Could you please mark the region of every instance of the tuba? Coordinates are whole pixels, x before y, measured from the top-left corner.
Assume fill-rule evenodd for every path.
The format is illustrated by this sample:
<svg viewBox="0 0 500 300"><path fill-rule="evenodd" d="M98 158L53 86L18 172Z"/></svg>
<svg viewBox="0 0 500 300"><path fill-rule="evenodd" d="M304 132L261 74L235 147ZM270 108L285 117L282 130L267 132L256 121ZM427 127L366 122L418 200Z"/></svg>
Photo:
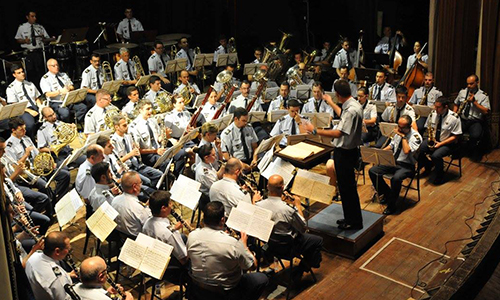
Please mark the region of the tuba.
<svg viewBox="0 0 500 300"><path fill-rule="evenodd" d="M77 132L76 125L75 127L68 123L61 122L55 129L53 133L58 143L50 146L50 150L57 156L58 156L59 152L66 146L70 144L76 137L78 133Z"/></svg>

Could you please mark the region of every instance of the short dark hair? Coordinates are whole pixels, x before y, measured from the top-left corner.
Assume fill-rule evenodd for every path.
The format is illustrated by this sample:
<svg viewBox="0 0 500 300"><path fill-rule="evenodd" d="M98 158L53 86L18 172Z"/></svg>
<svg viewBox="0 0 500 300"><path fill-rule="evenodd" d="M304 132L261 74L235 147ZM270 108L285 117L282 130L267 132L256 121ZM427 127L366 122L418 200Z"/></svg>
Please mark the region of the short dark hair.
<svg viewBox="0 0 500 300"><path fill-rule="evenodd" d="M144 106L149 105L153 106L152 105L152 102L150 100L146 99L140 99L142 100L138 101L136 108L137 110L141 110Z"/></svg>
<svg viewBox="0 0 500 300"><path fill-rule="evenodd" d="M155 49L157 45L162 45L163 46L164 45L162 41L158 40L157 39L154 43L154 47Z"/></svg>
<svg viewBox="0 0 500 300"><path fill-rule="evenodd" d="M290 83L288 81L284 81L279 85L283 86L287 86L288 89L290 89Z"/></svg>
<svg viewBox="0 0 500 300"><path fill-rule="evenodd" d="M318 88L323 89L322 83L319 81L314 81L313 85L311 86L314 87L320 87Z"/></svg>
<svg viewBox="0 0 500 300"><path fill-rule="evenodd" d="M99 145L104 148L110 140L110 137L104 135L100 135L97 140L96 143L98 145Z"/></svg>
<svg viewBox="0 0 500 300"><path fill-rule="evenodd" d="M243 84L247 84L250 85L250 82L247 80L243 80L240 85L240 88Z"/></svg>
<svg viewBox="0 0 500 300"><path fill-rule="evenodd" d="M407 127L411 127L411 125L413 121L411 117L410 116L405 114L406 115L403 115L399 118L401 119L405 119L407 122Z"/></svg>
<svg viewBox="0 0 500 300"><path fill-rule="evenodd" d="M131 86L126 89L127 96L130 96L133 91L138 91L138 88L135 86Z"/></svg>
<svg viewBox="0 0 500 300"><path fill-rule="evenodd" d="M440 103L444 106L448 106L449 108L450 103L449 99L446 97L442 96L438 98L434 101Z"/></svg>
<svg viewBox="0 0 500 300"><path fill-rule="evenodd" d="M479 78L478 75L474 74L473 74L468 77L474 77L476 82L479 82Z"/></svg>
<svg viewBox="0 0 500 300"><path fill-rule="evenodd" d="M21 65L17 64L13 64L10 69L11 73L14 74L16 70L20 69L24 69Z"/></svg>
<svg viewBox="0 0 500 300"><path fill-rule="evenodd" d="M93 57L101 59L100 58L100 54L93 52L91 55L91 59Z"/></svg>
<svg viewBox="0 0 500 300"><path fill-rule="evenodd" d="M112 118L113 125L119 125L119 124L122 119L126 119L124 115L122 114L116 114L118 115L114 115Z"/></svg>
<svg viewBox="0 0 500 300"><path fill-rule="evenodd" d="M342 97L346 98L351 96L351 91L350 86L348 81L341 79L339 80L337 80L334 84L334 90Z"/></svg>
<svg viewBox="0 0 500 300"><path fill-rule="evenodd" d="M368 95L369 93L368 88L364 86L363 86L359 88L358 91L362 91L365 95Z"/></svg>
<svg viewBox="0 0 500 300"><path fill-rule="evenodd" d="M239 107L235 109L233 115L234 113L234 118L240 119L240 117L245 116L249 115L248 114L248 111L245 109L247 108Z"/></svg>
<svg viewBox="0 0 500 300"><path fill-rule="evenodd" d="M290 99L287 104L288 104L288 107L299 107L301 106L301 102L296 99Z"/></svg>
<svg viewBox="0 0 500 300"><path fill-rule="evenodd" d="M67 236L64 232L60 231L53 231L48 234L45 238L43 253L48 256L51 256L57 248L62 249L60 250L65 249L66 245L65 241L68 237Z"/></svg>
<svg viewBox="0 0 500 300"><path fill-rule="evenodd" d="M220 220L223 218L225 213L223 204L219 201L211 201L205 206L204 211L204 218L203 220L205 225L211 226L215 226L219 225Z"/></svg>
<svg viewBox="0 0 500 300"><path fill-rule="evenodd" d="M24 120L20 117L14 117L10 119L8 123L9 127L9 128L11 131L15 130L19 127L25 125L25 124Z"/></svg>
<svg viewBox="0 0 500 300"><path fill-rule="evenodd" d="M161 81L161 80L158 76L154 75L150 77L149 80L149 84L153 84L157 81Z"/></svg>
<svg viewBox="0 0 500 300"><path fill-rule="evenodd" d="M193 152L197 153L198 155L201 159L203 161L206 156L210 155L213 148L212 144L211 143L207 143L200 147L197 147L193 148Z"/></svg>
<svg viewBox="0 0 500 300"><path fill-rule="evenodd" d="M402 85L401 85L397 87L396 90L396 94L403 94L408 95L408 91L406 87Z"/></svg>
<svg viewBox="0 0 500 300"><path fill-rule="evenodd" d="M109 164L106 162L101 162L96 164L91 167L91 175L93 179L94 179L96 183L100 182L101 176L106 175L107 175L108 170L109 168Z"/></svg>
<svg viewBox="0 0 500 300"><path fill-rule="evenodd" d="M153 215L157 216L160 214L162 206L168 206L170 202L171 198L171 193L167 191L162 190L158 190L154 192L150 195L149 202L149 206Z"/></svg>

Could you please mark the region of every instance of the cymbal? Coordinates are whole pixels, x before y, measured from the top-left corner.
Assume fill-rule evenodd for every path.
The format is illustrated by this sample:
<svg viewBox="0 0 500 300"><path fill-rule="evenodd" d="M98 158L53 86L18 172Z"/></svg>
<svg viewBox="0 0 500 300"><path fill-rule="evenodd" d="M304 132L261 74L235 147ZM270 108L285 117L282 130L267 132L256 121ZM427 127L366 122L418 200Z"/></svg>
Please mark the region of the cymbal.
<svg viewBox="0 0 500 300"><path fill-rule="evenodd" d="M165 34L157 36L156 38L163 41L172 41L172 40L176 41L183 37L190 38L191 36L190 34L180 33L172 33L170 34Z"/></svg>
<svg viewBox="0 0 500 300"><path fill-rule="evenodd" d="M100 55L103 55L117 53L118 51L118 49L114 48L103 48L101 49L97 49L92 52L96 53Z"/></svg>
<svg viewBox="0 0 500 300"><path fill-rule="evenodd" d="M110 44L106 46L107 48L116 49L124 48L131 49L138 47L138 45L134 43L113 43L115 44Z"/></svg>
<svg viewBox="0 0 500 300"><path fill-rule="evenodd" d="M25 50L21 50L19 51L13 51L5 55L5 57L14 56L21 54L24 54L25 52Z"/></svg>
<svg viewBox="0 0 500 300"><path fill-rule="evenodd" d="M156 39L162 42L165 47L172 46L170 45L174 45L178 42L175 40L164 40ZM154 42L144 42L143 45L153 48L154 48Z"/></svg>

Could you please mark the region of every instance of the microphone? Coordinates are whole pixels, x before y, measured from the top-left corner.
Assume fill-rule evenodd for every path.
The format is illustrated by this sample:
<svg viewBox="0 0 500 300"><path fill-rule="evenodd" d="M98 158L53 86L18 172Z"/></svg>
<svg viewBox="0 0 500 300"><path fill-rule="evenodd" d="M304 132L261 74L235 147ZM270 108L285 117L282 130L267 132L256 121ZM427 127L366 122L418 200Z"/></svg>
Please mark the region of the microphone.
<svg viewBox="0 0 500 300"><path fill-rule="evenodd" d="M72 300L81 300L80 296L75 292L72 285L68 284L64 285L65 292L71 297Z"/></svg>
<svg viewBox="0 0 500 300"><path fill-rule="evenodd" d="M98 22L98 25L105 26L106 24L106 22Z"/></svg>

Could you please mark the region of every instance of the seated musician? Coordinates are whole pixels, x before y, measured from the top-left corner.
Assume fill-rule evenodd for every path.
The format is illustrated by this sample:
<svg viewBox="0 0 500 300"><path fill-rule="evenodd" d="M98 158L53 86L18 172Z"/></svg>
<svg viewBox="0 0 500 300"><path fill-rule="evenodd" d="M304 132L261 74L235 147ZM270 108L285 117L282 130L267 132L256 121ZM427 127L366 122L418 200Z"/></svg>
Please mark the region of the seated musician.
<svg viewBox="0 0 500 300"><path fill-rule="evenodd" d="M388 54L391 49L390 50L390 45L394 45L396 50L406 45L406 41L404 36L402 32L400 30L395 33L403 37L399 43L395 46L396 41L396 37L392 35L392 31L391 27L387 26L382 30L384 35L377 44L374 50L375 53L379 53Z"/></svg>
<svg viewBox="0 0 500 300"><path fill-rule="evenodd" d="M263 59L262 55L263 53L263 49L260 47L256 47L254 50L254 55L255 59L250 63L253 64L258 64L262 63L262 59ZM254 81L253 80L253 75L249 75L251 74L247 75L247 80L250 82Z"/></svg>
<svg viewBox="0 0 500 300"><path fill-rule="evenodd" d="M162 175L161 171L146 165L142 162L141 155L138 145L134 141L132 135L128 131L128 123L126 118L122 115L117 115L112 117L115 133L111 135L111 139L114 146L114 150L116 154L115 160L119 158L123 164L125 164L129 170L133 170L138 172L145 186L155 189Z"/></svg>
<svg viewBox="0 0 500 300"><path fill-rule="evenodd" d="M351 48L350 41L345 37L342 42L342 47L336 54L332 66L336 71L339 77L343 79L339 69L342 67L347 67L347 74L357 63L357 50Z"/></svg>
<svg viewBox="0 0 500 300"><path fill-rule="evenodd" d="M130 40L132 32L140 31L144 31L142 24L140 21L133 17L133 13L132 8L126 8L124 12L125 16L125 18L121 21L120 22L117 27L116 32L121 42L123 43Z"/></svg>
<svg viewBox="0 0 500 300"><path fill-rule="evenodd" d="M396 89L397 101L394 105L387 106L382 115L383 122L396 123L400 116L405 115L410 116L413 121L411 125L414 130L418 130L418 128L415 121L416 117L414 109L407 102L407 95L408 93L406 87L400 86ZM381 135L377 141L375 147L380 148L385 144L387 140L386 136Z"/></svg>
<svg viewBox="0 0 500 300"><path fill-rule="evenodd" d="M462 133L461 120L457 114L449 109L449 100L445 97L439 97L434 104L435 109L429 116L425 125L432 140L431 146L429 146L429 138L425 139L422 145L419 156L419 166L425 168L423 175L429 174L433 166L434 168L435 177L434 184L443 184L444 170L443 158L453 153L453 151L457 149L459 139ZM431 160L428 159L426 155L430 156Z"/></svg>
<svg viewBox="0 0 500 300"><path fill-rule="evenodd" d="M122 113L127 116L131 119L135 119L136 116L134 115L136 107L139 101L139 93L138 88L134 86L129 86L126 90L128 101L122 108Z"/></svg>
<svg viewBox="0 0 500 300"><path fill-rule="evenodd" d="M289 94L290 96L290 85L287 81L283 81L280 86L279 93L279 94L275 99L271 101L267 112L268 114L272 111L277 110L283 110L288 108L288 100L290 99Z"/></svg>
<svg viewBox="0 0 500 300"><path fill-rule="evenodd" d="M332 86L332 91L334 91L334 85L337 80L345 80L348 82L349 82L352 97L357 97L357 85L351 81L349 79L349 72L348 67L344 66L340 66L342 67L338 68L339 76L340 78L335 80Z"/></svg>
<svg viewBox="0 0 500 300"><path fill-rule="evenodd" d="M247 234L242 231L240 240L235 239L224 232L225 217L224 206L220 201L212 201L205 207L204 216L204 228L195 230L189 235L187 244L188 252L191 262L192 277L194 282L193 293L201 299L241 299L258 300L269 281L267 276L259 272L243 272L255 268L258 262L247 246Z"/></svg>
<svg viewBox="0 0 500 300"><path fill-rule="evenodd" d="M96 102L96 94L99 89L101 89L105 79L103 71L100 65L100 56L96 53L91 53L90 65L83 72L81 76L82 77L81 84L80 88L87 88L87 95L85 101L86 101L87 109L88 110L94 106Z"/></svg>
<svg viewBox="0 0 500 300"><path fill-rule="evenodd" d="M366 132L362 132L362 137L361 135L362 143L365 144L376 140L378 136L379 130L377 122L377 110L375 105L368 100L368 89L365 87L360 87L357 93L357 99L362 106L363 110L363 123L366 128Z"/></svg>
<svg viewBox="0 0 500 300"><path fill-rule="evenodd" d="M161 89L161 81L160 77L154 75L149 78L149 85L150 89L144 94L143 99L145 99L149 100L153 104L153 108L156 109L158 104L156 102L156 98Z"/></svg>
<svg viewBox="0 0 500 300"><path fill-rule="evenodd" d="M49 102L49 106L55 111L63 122L72 123L73 119L70 116L70 110L74 111L75 116L77 123L82 124L88 107L83 102L69 105L69 107L62 107L64 96L70 91L74 90L73 83L66 73L59 72L59 65L56 59L48 59L47 64L48 72L44 75L40 81L40 87L43 93Z"/></svg>
<svg viewBox="0 0 500 300"><path fill-rule="evenodd" d="M307 103L302 107L302 113L320 113L326 112L330 113L333 118L333 110L331 106L327 102L323 100L324 90L321 82L315 82L312 86L312 91L313 97L309 99Z"/></svg>
<svg viewBox="0 0 500 300"><path fill-rule="evenodd" d="M116 229L122 233L129 237L135 237L142 232L144 223L152 216L151 211L145 204L139 201L138 196L141 192L141 188L142 182L138 173L134 171L129 171L122 176L121 185L124 193L115 197L110 205L119 213L115 221L117 225Z"/></svg>
<svg viewBox="0 0 500 300"><path fill-rule="evenodd" d="M269 197L255 204L258 206L273 212L271 219L275 223L269 242L269 251L279 253L289 253L292 248L296 250L305 257L300 263L297 268L294 268L292 276L296 283L302 276L304 271L308 270L308 267L315 268L319 268L322 258L321 251L323 244L323 238L318 236L306 233L307 225L303 213L300 196L292 196L293 206L290 206L282 199L288 196L283 194L284 190L284 179L279 175L272 175L269 179L267 187Z"/></svg>
<svg viewBox="0 0 500 300"><path fill-rule="evenodd" d="M477 75L473 74L467 78L467 88L460 91L454 102L455 105L453 109L461 118L462 126L462 130L464 134L469 134L469 140L467 144L466 153L470 154L473 160L480 160L481 158L480 149L477 147L487 125L485 122L485 118L491 111L489 96L479 88L479 79Z"/></svg>
<svg viewBox="0 0 500 300"><path fill-rule="evenodd" d="M68 273L61 267L60 262L65 259L71 249L70 240L63 231L54 231L49 233L45 239L43 252L36 252L29 258L26 264L26 272L30 285L37 300L64 300L68 299L64 286L67 284L72 285L72 278L77 278L78 276L74 270Z"/></svg>
<svg viewBox="0 0 500 300"><path fill-rule="evenodd" d="M251 196L249 192L238 185L238 180L242 171L243 166L240 160L236 158L230 158L225 165L223 178L213 183L209 191L210 202L219 201L224 205L226 216L228 216L233 208L237 206L240 201L244 201L250 203L254 203L262 198L258 191Z"/></svg>
<svg viewBox="0 0 500 300"><path fill-rule="evenodd" d="M221 34L219 37L219 45L215 51L214 52L214 57L213 62L216 63L217 63L219 53L220 54L225 54L229 53L233 50L228 43L227 39L225 35Z"/></svg>
<svg viewBox="0 0 500 300"><path fill-rule="evenodd" d="M247 165L257 165L257 157L254 157L254 151L257 147L258 138L251 124L248 124L248 113L245 108L240 107L235 109L233 122L225 129L221 135L221 146L224 159L227 160L231 157L237 158ZM249 169L246 165L244 169Z"/></svg>
<svg viewBox="0 0 500 300"><path fill-rule="evenodd" d="M214 90L212 90L209 96L208 100L203 107L203 108L200 114L203 116L205 122L208 122L212 120L214 116L221 106L222 104L221 102L217 102L217 92ZM221 114L221 116L223 116L226 110L225 107Z"/></svg>
<svg viewBox="0 0 500 300"><path fill-rule="evenodd" d="M300 110L301 104L298 100L294 99L290 99L288 102L288 114L279 119L276 123L271 131L270 136L276 136L281 134L285 134L284 138L279 143L281 147L286 147L287 143L287 135L295 135L308 132L301 126L302 122L310 122L308 118L303 116L299 114Z"/></svg>
<svg viewBox="0 0 500 300"><path fill-rule="evenodd" d="M169 55L165 53L165 47L161 41L158 40L154 42L154 53L150 56L148 60L148 64L149 74L154 75L158 75L161 80L163 88L171 92L173 91L171 82L167 78L165 71L167 63L170 59Z"/></svg>
<svg viewBox="0 0 500 300"><path fill-rule="evenodd" d="M126 95L126 90L129 86L137 84L138 78L138 72L135 65L133 61L130 60L130 51L126 48L120 48L119 52L120 56L120 60L114 65L114 80L123 80L119 90L119 93L124 99Z"/></svg>
<svg viewBox="0 0 500 300"><path fill-rule="evenodd" d="M184 93L184 92L186 88L189 92L190 96L193 96L193 102L196 97L196 95L201 94L200 90L196 84L197 83L189 83L190 79L189 72L183 69L180 73L180 77L179 77L181 84L174 90L174 94L179 94Z"/></svg>
<svg viewBox="0 0 500 300"><path fill-rule="evenodd" d="M9 120L9 127L11 131L11 136L6 141L6 146L5 150L7 155L19 165L24 165L27 161L31 167L32 166L35 158L40 152L34 145L32 141L26 135L26 127L23 120L19 117L15 117ZM55 202L62 197L69 191L70 177L69 171L67 167L63 167L55 176L56 186L55 196L53 200ZM45 178L49 178L54 174L56 165L54 165L54 170L45 177L41 177L33 184L22 181L17 181L22 185L32 188L36 188L41 192L49 196L53 193L50 187L46 187L47 182ZM45 149L42 149L45 153Z"/></svg>
<svg viewBox="0 0 500 300"><path fill-rule="evenodd" d="M208 199L210 189L213 183L223 178L224 166L220 167L220 169L216 157L216 151L212 144L208 143L194 149L195 153L198 153L197 158L201 161L196 164L195 175L195 180L201 183L200 192L202 192L206 197Z"/></svg>
<svg viewBox="0 0 500 300"><path fill-rule="evenodd" d="M186 72L187 70L189 75L194 77L198 75L198 71L194 67L195 54L193 50L194 49L189 48L189 45L188 40L186 37L182 37L178 42L178 47L179 51L177 53L175 57L175 59L185 58L187 59Z"/></svg>
<svg viewBox="0 0 500 300"><path fill-rule="evenodd" d="M107 110L113 107L110 93L107 90L101 89L96 92L96 104L88 112L85 116L85 120L84 133L88 135L94 133L109 129L105 121L106 115Z"/></svg>
<svg viewBox="0 0 500 300"><path fill-rule="evenodd" d="M422 47L419 41L416 41L413 46L414 54L413 54L408 57L406 69L409 70L418 59L418 63L425 69L428 69L428 65L427 63L428 59L428 55L420 53Z"/></svg>
<svg viewBox="0 0 500 300"><path fill-rule="evenodd" d="M98 256L90 257L83 260L79 268L79 272L81 283L77 283L74 287L74 291L81 299L106 300L112 300L111 296L121 296L115 288L111 286L105 290L104 288L107 281L108 271L108 267L104 259ZM117 285L121 293L126 296L121 300L133 300L133 296L129 291L125 292L121 286Z"/></svg>
<svg viewBox="0 0 500 300"><path fill-rule="evenodd" d="M421 87L415 90L412 96L409 101L410 105L417 104L422 105L426 105L434 109L434 104L436 100L444 94L434 86L434 76L432 72L427 72L424 77L424 86ZM425 130L424 124L426 123L427 117L420 116L420 118L416 121L419 132L422 134Z"/></svg>
<svg viewBox="0 0 500 300"><path fill-rule="evenodd" d="M120 194L119 188L113 186L112 175L110 169L109 163L105 162L101 162L96 164L91 167L91 175L94 180L96 184L90 193L88 199L92 207L93 211L97 211L98 208L105 202L111 204L115 196Z"/></svg>
<svg viewBox="0 0 500 300"><path fill-rule="evenodd" d="M15 79L6 89L7 99L7 104L17 103L23 101L28 102L25 112L21 116L25 123L28 135L34 143L34 141L36 124L38 123L38 115L42 102L40 98L41 95L36 86L32 83L26 80L24 69L22 66L15 64L10 68L12 74Z"/></svg>
<svg viewBox="0 0 500 300"><path fill-rule="evenodd" d="M95 143L103 148L103 153L104 157L103 162L108 163L112 175L115 180L119 181L122 176L127 170L123 165L117 163L117 159L114 159L114 147L109 137L104 135L100 135Z"/></svg>
<svg viewBox="0 0 500 300"><path fill-rule="evenodd" d="M95 185L95 181L91 175L91 167L96 164L104 160L104 150L101 146L96 144L91 144L93 145L88 146L86 153L87 158L85 162L80 165L75 181L75 188L79 195L84 199L88 199L91 192Z"/></svg>
<svg viewBox="0 0 500 300"><path fill-rule="evenodd" d="M388 102L396 102L396 95L395 90L393 86L386 82L387 76L384 71L378 71L376 74L376 81L369 89L369 100L372 100Z"/></svg>
<svg viewBox="0 0 500 300"><path fill-rule="evenodd" d="M231 79L226 85L231 86L235 85L238 86L240 85L240 81L236 78L235 79L234 74L236 67L236 65L234 64L230 64L225 67L225 71L229 72L233 74L233 76ZM224 85L225 84L217 81L215 81L213 85L213 89L219 94L223 89ZM222 97L219 99L222 99L221 101L223 101L223 98ZM228 91L227 89L226 94Z"/></svg>
<svg viewBox="0 0 500 300"><path fill-rule="evenodd" d="M218 133L218 128L217 126L207 122L201 126L201 140L197 147L200 147L207 144L211 144L215 152L215 161L213 164L216 169L220 168L219 167L219 163L223 158L223 152L221 146L221 140L217 137ZM202 161L198 154L196 157L195 163L197 164Z"/></svg>
<svg viewBox="0 0 500 300"><path fill-rule="evenodd" d="M250 103L252 99L250 96L250 83L245 80L241 83L240 88L241 94L231 101L231 103L228 109L227 110L228 113L232 113L234 112L236 108L242 108L246 109L247 107ZM261 104L261 100L257 99L250 110L251 112L256 111L263 111Z"/></svg>
<svg viewBox="0 0 500 300"><path fill-rule="evenodd" d="M152 114L152 103L148 100L140 100L136 108L140 113L130 125L129 129L135 143L139 146L143 162L147 165L154 166L155 162L166 152L166 148L162 146L166 141L166 132L164 133L160 132L160 128L154 118L151 118Z"/></svg>
<svg viewBox="0 0 500 300"><path fill-rule="evenodd" d="M394 214L396 211L396 204L401 188L402 182L404 179L414 176L416 160L415 155L421 146L422 138L418 132L411 125L413 121L411 117L407 115L402 115L398 120L398 126L395 130L395 135L391 142L384 150L392 150L396 162L396 166L386 166L382 165L374 166L369 170L369 175L378 195L385 198L379 202L384 204L387 203L387 208L382 212L386 215ZM389 187L382 177L386 174L393 174L391 181L391 187Z"/></svg>

